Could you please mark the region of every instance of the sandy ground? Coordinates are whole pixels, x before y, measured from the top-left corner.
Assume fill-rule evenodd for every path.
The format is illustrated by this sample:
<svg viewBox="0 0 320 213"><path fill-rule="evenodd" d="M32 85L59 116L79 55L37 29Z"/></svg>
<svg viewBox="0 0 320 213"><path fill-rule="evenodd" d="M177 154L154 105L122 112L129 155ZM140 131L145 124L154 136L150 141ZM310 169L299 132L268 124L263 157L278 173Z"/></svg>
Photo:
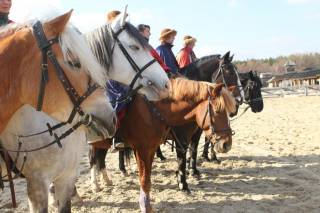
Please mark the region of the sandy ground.
<svg viewBox="0 0 320 213"><path fill-rule="evenodd" d="M262 113L256 114L249 112L239 119L233 122L232 126L236 132L232 149L228 154L218 155L223 161L221 165L199 161L199 168L202 175L200 180L189 178L189 185L192 191L191 196L177 190L177 186L174 172L177 166L175 155L168 146L163 148L167 161L163 163L156 159L154 164L152 180L153 186L151 194L153 207L159 212L198 212L250 212L254 213L261 212L320 212L320 99L319 95L311 97L293 97L265 99L265 107ZM81 166L81 175L77 183L79 192L84 200L82 204L73 205L73 212L139 212L138 198L139 194L139 185L135 162L131 162L131 175L124 178L117 169L118 162L117 153L107 155L108 169L112 177L115 186L105 186L102 191L95 193L91 191L87 158L85 153ZM26 195L25 181L20 179L16 182L17 198L20 207L15 212L24 212L28 211ZM11 212L9 190L6 186L4 193L0 193L0 212ZM200 147L204 146L202 141Z"/></svg>

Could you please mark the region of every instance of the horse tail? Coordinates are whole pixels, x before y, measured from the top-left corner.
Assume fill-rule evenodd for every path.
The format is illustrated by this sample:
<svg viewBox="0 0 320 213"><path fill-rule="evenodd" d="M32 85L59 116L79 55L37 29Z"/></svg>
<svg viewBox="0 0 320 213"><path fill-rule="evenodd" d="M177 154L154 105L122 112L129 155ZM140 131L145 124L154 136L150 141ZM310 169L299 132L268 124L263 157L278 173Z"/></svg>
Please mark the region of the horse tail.
<svg viewBox="0 0 320 213"><path fill-rule="evenodd" d="M125 147L123 151L124 151L124 155L126 164L129 165L130 165L130 160L132 156L133 152L133 150L129 147Z"/></svg>

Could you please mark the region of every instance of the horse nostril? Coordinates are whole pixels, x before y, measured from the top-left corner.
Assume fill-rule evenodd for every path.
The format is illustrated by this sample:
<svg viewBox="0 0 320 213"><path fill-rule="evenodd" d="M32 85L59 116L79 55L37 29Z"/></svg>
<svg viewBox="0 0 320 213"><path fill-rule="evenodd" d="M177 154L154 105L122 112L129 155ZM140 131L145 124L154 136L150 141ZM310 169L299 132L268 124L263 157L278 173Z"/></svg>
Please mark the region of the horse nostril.
<svg viewBox="0 0 320 213"><path fill-rule="evenodd" d="M228 149L228 147L227 143L224 143L223 145L223 149L226 150Z"/></svg>

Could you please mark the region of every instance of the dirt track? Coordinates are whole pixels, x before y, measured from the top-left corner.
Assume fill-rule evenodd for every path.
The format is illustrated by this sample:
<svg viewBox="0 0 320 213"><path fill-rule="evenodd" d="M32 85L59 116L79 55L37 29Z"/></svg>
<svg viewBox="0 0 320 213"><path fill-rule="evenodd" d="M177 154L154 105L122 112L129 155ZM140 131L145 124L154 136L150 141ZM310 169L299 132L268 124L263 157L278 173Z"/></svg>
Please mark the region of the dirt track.
<svg viewBox="0 0 320 213"><path fill-rule="evenodd" d="M169 159L162 164L158 159L154 162L152 182L153 188L151 193L153 207L159 212L229 212L320 212L320 96L315 97L292 97L269 99L265 99L265 107L262 113L256 114L249 112L231 125L236 132L232 150L227 154L218 156L224 161L219 165L199 161L199 168L202 174L200 180L189 178L189 184L192 191L191 196L177 190L177 186L174 173L177 165L174 153L171 152L169 147L163 147L164 155ZM85 156L81 164L81 175L77 183L78 189L84 200L82 204L73 205L73 212L139 212L138 198L139 194L139 185L134 159L131 163L131 176L123 177L117 169L118 162L117 154L110 154L107 158L108 164L108 170L112 176L114 186L107 186L99 193L91 193L87 159ZM21 179L17 184L19 208L16 212L26 212L28 208L26 199L25 182ZM0 212L9 211L9 190L5 187L5 193L0 195Z"/></svg>

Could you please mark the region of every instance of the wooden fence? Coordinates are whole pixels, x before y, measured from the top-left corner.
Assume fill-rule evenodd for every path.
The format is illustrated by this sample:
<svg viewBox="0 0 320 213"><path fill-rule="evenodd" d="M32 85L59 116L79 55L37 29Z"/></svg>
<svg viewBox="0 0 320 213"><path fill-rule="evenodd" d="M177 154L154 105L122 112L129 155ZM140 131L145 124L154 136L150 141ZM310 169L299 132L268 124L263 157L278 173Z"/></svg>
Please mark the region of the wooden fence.
<svg viewBox="0 0 320 213"><path fill-rule="evenodd" d="M316 86L311 86L291 87L277 87L269 88L265 87L261 89L263 98L285 97L288 96L313 96L317 95L320 96L320 86L318 85L314 85Z"/></svg>

